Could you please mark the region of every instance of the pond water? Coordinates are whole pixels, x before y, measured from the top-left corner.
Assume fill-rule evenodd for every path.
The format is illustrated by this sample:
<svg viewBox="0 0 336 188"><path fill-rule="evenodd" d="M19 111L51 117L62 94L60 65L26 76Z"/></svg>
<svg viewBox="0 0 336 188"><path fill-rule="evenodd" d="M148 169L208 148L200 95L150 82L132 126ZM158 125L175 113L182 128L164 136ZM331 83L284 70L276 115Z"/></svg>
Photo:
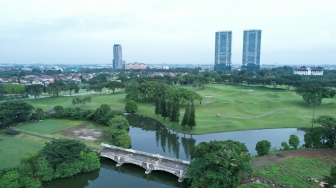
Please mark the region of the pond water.
<svg viewBox="0 0 336 188"><path fill-rule="evenodd" d="M267 140L271 142L273 147L280 148L282 141L288 141L290 135L294 134L298 136L303 145L303 140L304 132L294 128L268 129L240 131L216 133L200 135L193 135L177 133L167 128L160 123L152 119L136 115L128 115L127 118L131 126L130 133L132 140L132 149L138 150L142 151L185 160L190 160L190 149L201 142L208 142L212 140L226 140L230 139L244 143L252 155L256 155L255 146L258 141L263 140ZM170 187L188 187L187 183L178 183L177 177L166 172L154 171L147 175L144 169L135 165L125 164L120 167L116 167L116 163L108 159L102 159L102 166L99 170L89 173L81 174L71 178L57 180L44 184L43 187L50 188L66 187L77 188L87 187L91 188L102 187Z"/></svg>

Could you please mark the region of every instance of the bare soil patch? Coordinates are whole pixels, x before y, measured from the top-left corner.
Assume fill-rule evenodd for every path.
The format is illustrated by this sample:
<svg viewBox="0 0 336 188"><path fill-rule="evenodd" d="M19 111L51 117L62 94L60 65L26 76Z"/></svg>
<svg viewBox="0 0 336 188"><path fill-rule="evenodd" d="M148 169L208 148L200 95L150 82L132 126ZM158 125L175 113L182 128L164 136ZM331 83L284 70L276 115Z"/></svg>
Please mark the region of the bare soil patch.
<svg viewBox="0 0 336 188"><path fill-rule="evenodd" d="M251 164L253 169L261 167L270 163L274 163L285 158L299 157L303 157L312 158L318 156L316 155L325 156L329 156L331 155L336 156L336 150L334 149L311 149L309 150L296 150L269 155L262 157L260 157L252 161Z"/></svg>
<svg viewBox="0 0 336 188"><path fill-rule="evenodd" d="M72 128L60 131L59 133L64 136L76 138L87 140L90 140L94 141L102 139L102 134L101 130L95 129L89 129L85 128L90 124L83 124Z"/></svg>

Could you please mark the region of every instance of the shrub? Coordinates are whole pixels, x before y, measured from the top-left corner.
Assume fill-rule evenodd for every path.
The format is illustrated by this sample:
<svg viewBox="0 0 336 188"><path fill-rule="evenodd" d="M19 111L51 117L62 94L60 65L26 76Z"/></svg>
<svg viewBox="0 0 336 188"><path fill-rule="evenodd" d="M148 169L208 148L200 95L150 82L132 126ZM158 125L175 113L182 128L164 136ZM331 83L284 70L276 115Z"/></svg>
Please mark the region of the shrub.
<svg viewBox="0 0 336 188"><path fill-rule="evenodd" d="M129 113L136 113L138 111L138 107L136 102L134 100L130 100L126 102L125 107L125 111Z"/></svg>
<svg viewBox="0 0 336 188"><path fill-rule="evenodd" d="M300 141L298 137L296 135L292 134L291 136L290 134L289 143L289 144L292 148L297 149L300 143Z"/></svg>
<svg viewBox="0 0 336 188"><path fill-rule="evenodd" d="M271 147L271 143L270 142L266 140L261 140L263 141L259 141L256 145L255 149L257 152L259 156L267 155L268 154Z"/></svg>
<svg viewBox="0 0 336 188"><path fill-rule="evenodd" d="M290 150L290 146L285 142L282 142L281 145L282 146L282 150L284 150L285 151Z"/></svg>
<svg viewBox="0 0 336 188"><path fill-rule="evenodd" d="M332 166L334 167L331 167L330 175L329 176L325 176L324 179L324 181L327 181L325 182L329 184L324 186L327 188L333 188L334 186L335 184L336 186L336 166Z"/></svg>

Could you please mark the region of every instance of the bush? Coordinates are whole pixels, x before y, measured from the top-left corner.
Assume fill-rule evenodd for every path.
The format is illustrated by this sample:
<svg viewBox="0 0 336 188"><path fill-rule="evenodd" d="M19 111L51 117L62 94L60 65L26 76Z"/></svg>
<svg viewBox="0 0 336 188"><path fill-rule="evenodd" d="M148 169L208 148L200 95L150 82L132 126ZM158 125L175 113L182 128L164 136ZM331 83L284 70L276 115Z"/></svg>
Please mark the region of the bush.
<svg viewBox="0 0 336 188"><path fill-rule="evenodd" d="M267 155L268 154L271 147L271 143L270 142L266 140L261 140L263 141L259 141L256 145L255 149L257 152L259 156Z"/></svg>
<svg viewBox="0 0 336 188"><path fill-rule="evenodd" d="M282 142L281 145L282 146L282 150L284 150L285 151L290 150L290 146L285 142Z"/></svg>
<svg viewBox="0 0 336 188"><path fill-rule="evenodd" d="M329 184L324 186L327 188L333 188L334 186L335 184L336 186L336 166L333 166L331 169L330 174L329 176L325 176L324 178L324 182L325 180L327 184L328 183Z"/></svg>
<svg viewBox="0 0 336 188"><path fill-rule="evenodd" d="M125 111L128 113L136 113L138 110L137 104L134 100L130 100L126 102L125 107Z"/></svg>
<svg viewBox="0 0 336 188"><path fill-rule="evenodd" d="M297 149L300 143L300 141L298 137L296 135L292 134L291 136L290 134L289 143L289 144L292 148Z"/></svg>

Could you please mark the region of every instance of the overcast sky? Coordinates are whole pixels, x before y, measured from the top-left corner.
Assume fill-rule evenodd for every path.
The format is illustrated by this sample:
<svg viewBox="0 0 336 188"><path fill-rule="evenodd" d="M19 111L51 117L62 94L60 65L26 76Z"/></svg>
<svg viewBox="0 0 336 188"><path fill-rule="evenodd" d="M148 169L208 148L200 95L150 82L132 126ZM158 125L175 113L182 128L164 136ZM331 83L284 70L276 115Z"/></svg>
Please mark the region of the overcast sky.
<svg viewBox="0 0 336 188"><path fill-rule="evenodd" d="M262 29L261 48L261 64L336 64L336 0L188 0L44 0L0 0L0 64L7 63L38 63L53 64L57 63L76 64L105 64L113 62L113 44L121 44L123 52L123 58L127 63L140 62L151 64L214 64L215 31L232 30L232 64L242 64L243 29Z"/></svg>

